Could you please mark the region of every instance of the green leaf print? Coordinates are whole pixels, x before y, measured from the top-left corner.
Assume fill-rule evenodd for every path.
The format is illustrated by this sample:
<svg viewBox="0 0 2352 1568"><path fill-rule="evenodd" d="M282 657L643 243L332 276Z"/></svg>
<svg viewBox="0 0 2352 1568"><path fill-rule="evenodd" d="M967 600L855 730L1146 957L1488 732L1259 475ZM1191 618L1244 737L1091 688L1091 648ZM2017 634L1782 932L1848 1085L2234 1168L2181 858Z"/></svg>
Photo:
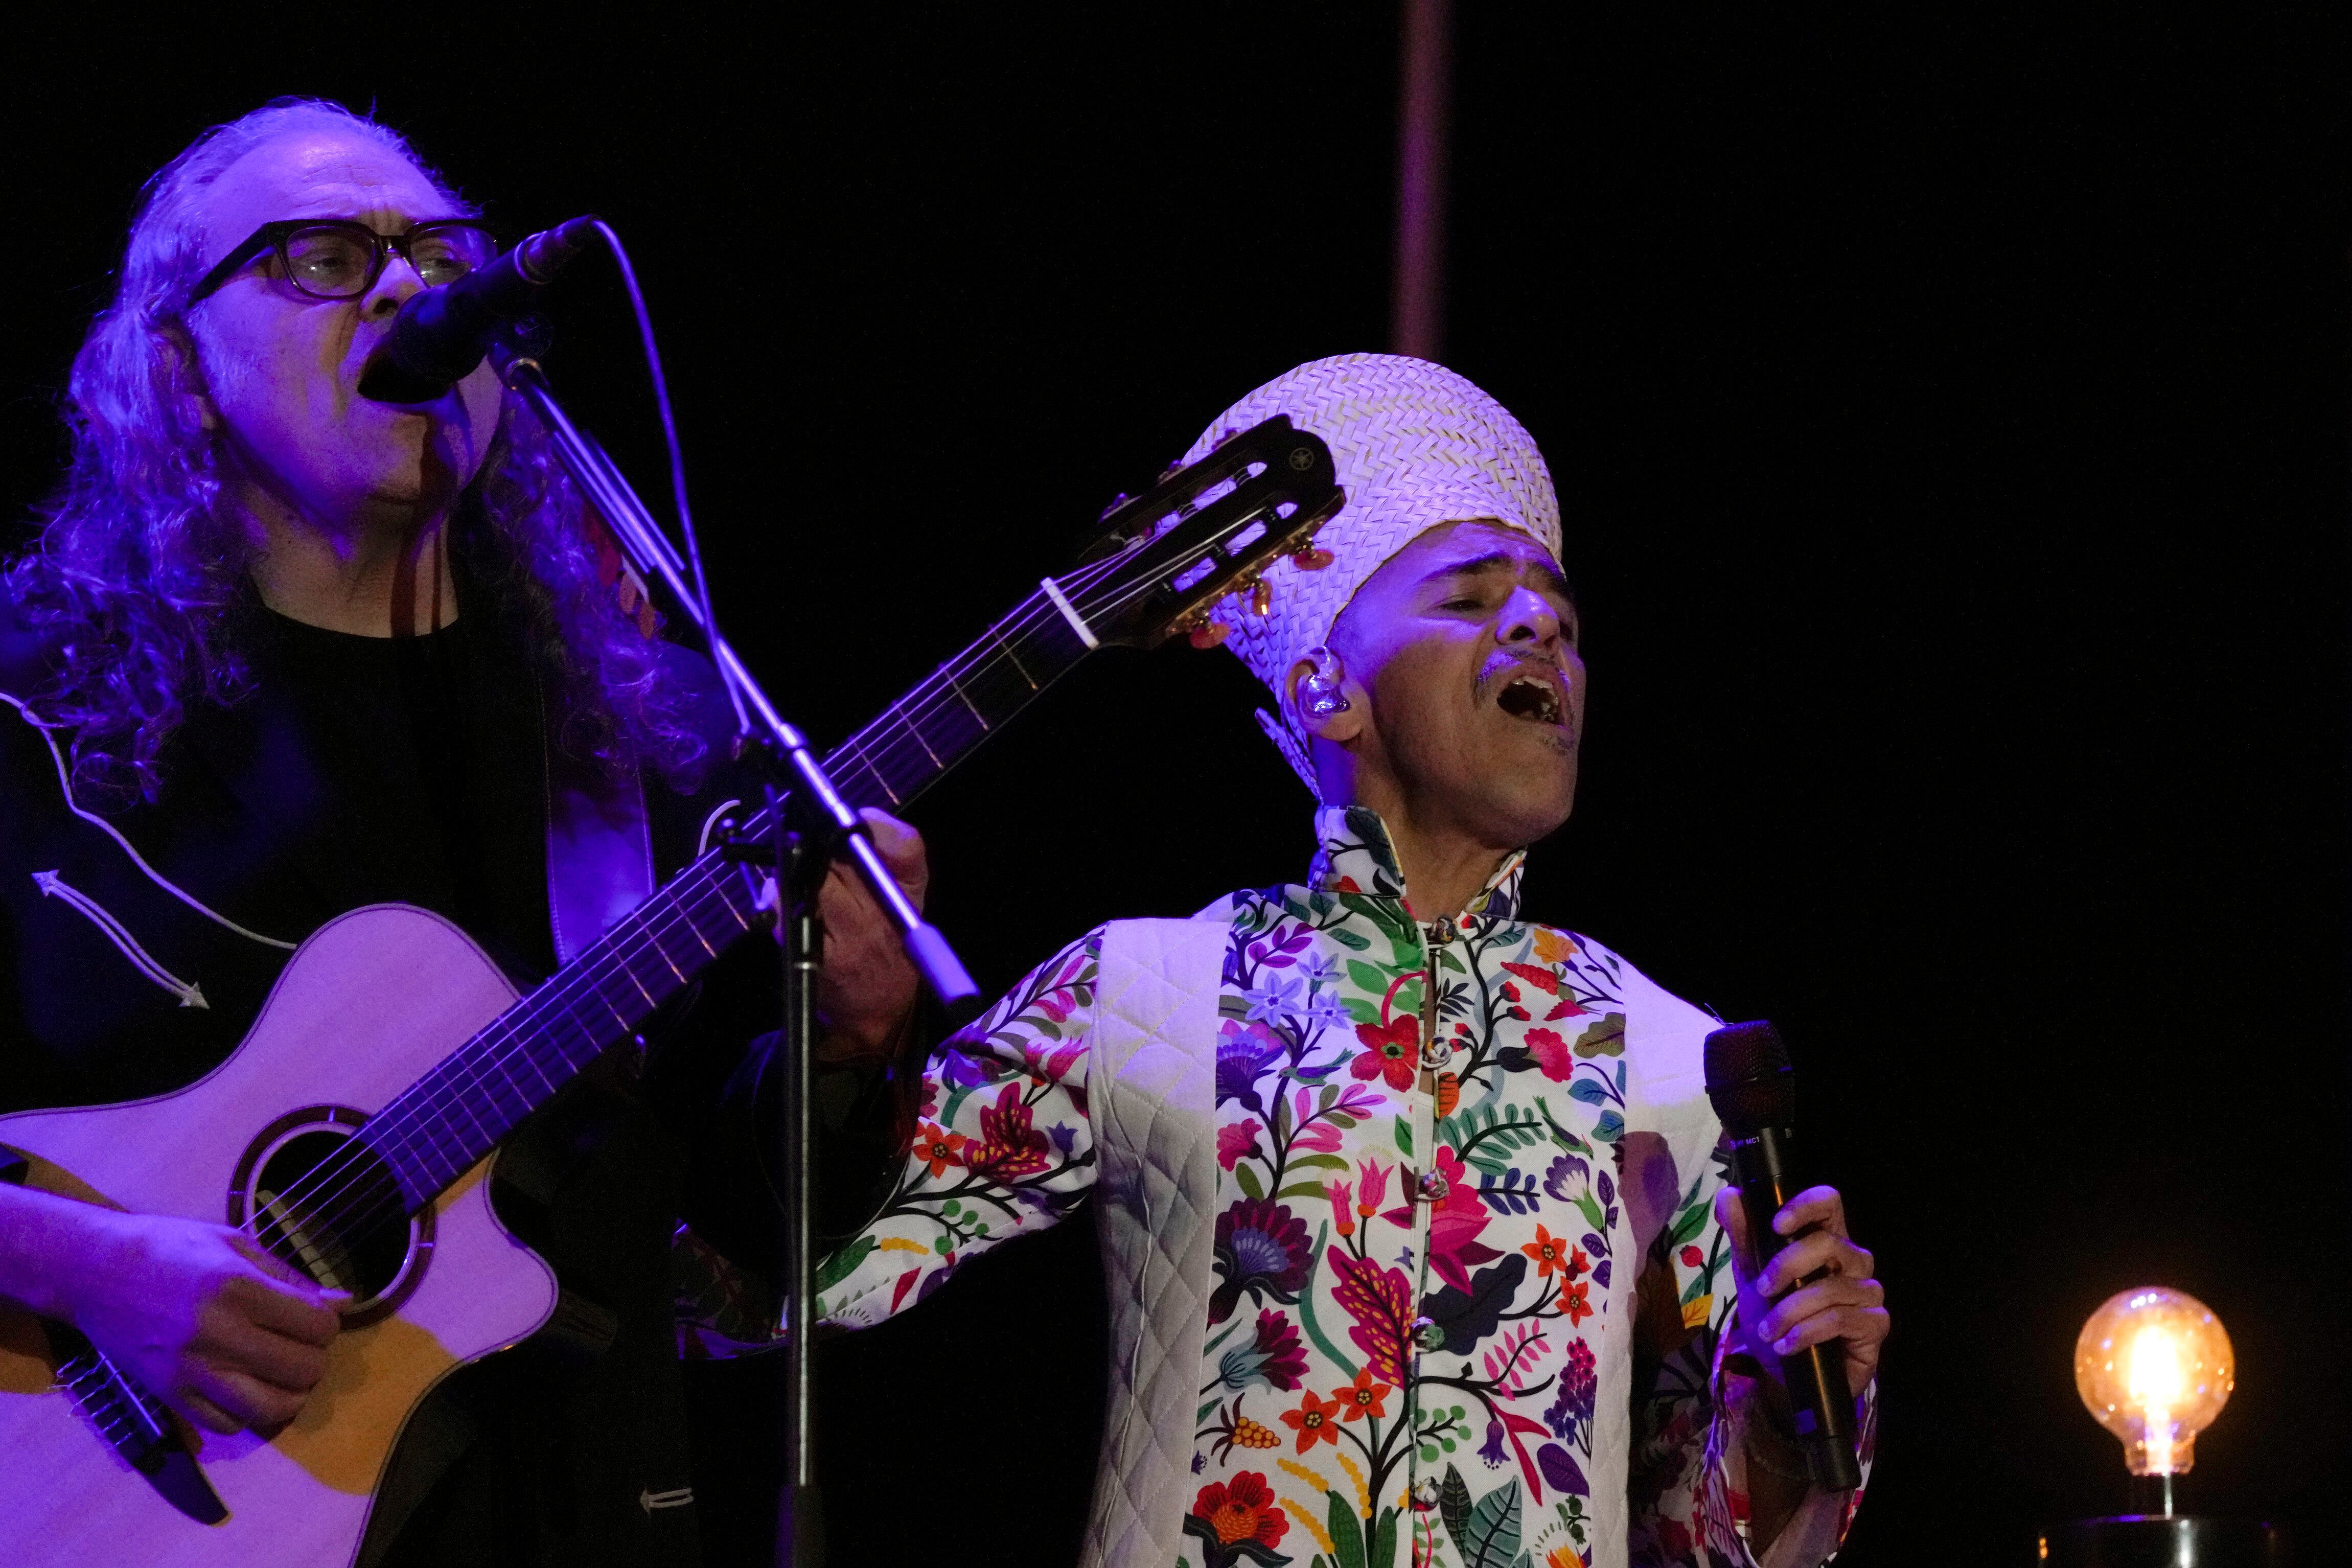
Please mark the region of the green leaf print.
<svg viewBox="0 0 2352 1568"><path fill-rule="evenodd" d="M1521 1527L1521 1496L1518 1479L1515 1475L1503 1489L1487 1493L1474 1504L1462 1531L1454 1537L1467 1568L1515 1568L1520 1554Z"/></svg>
<svg viewBox="0 0 2352 1568"><path fill-rule="evenodd" d="M1588 1026L1571 1045L1573 1055L1588 1059L1600 1056L1621 1056L1624 1049L1625 1019L1622 1014L1606 1014L1599 1020Z"/></svg>
<svg viewBox="0 0 2352 1568"><path fill-rule="evenodd" d="M1439 1488L1438 1509L1448 1534L1458 1545L1466 1531L1471 1510L1471 1495L1457 1467L1449 1463Z"/></svg>
<svg viewBox="0 0 2352 1568"><path fill-rule="evenodd" d="M1375 1003L1386 994L1392 976L1384 973L1370 963L1359 960L1348 960L1346 969L1350 983L1360 991L1370 994Z"/></svg>
<svg viewBox="0 0 2352 1568"><path fill-rule="evenodd" d="M1367 1568L1361 1522L1354 1511L1353 1505L1336 1491L1327 1492L1328 1502L1327 1527L1334 1547L1334 1558L1339 1568Z"/></svg>
<svg viewBox="0 0 2352 1568"><path fill-rule="evenodd" d="M1249 1163L1236 1161L1233 1173L1236 1184L1246 1196L1254 1200L1263 1199L1265 1195L1262 1182Z"/></svg>
<svg viewBox="0 0 2352 1568"><path fill-rule="evenodd" d="M879 1239L870 1235L860 1237L854 1242L825 1258L817 1270L814 1282L815 1289L821 1291L831 1288L848 1277L877 1247Z"/></svg>

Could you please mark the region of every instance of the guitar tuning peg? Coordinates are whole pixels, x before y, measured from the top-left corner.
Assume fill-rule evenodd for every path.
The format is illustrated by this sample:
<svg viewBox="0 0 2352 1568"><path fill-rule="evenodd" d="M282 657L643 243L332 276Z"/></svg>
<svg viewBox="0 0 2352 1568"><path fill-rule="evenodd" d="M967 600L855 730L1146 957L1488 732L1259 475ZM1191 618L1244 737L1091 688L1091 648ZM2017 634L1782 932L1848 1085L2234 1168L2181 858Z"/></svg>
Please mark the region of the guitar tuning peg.
<svg viewBox="0 0 2352 1568"><path fill-rule="evenodd" d="M1189 639L1192 647L1198 649L1211 648L1222 644L1230 634L1230 627L1220 622L1211 621L1191 629Z"/></svg>
<svg viewBox="0 0 2352 1568"><path fill-rule="evenodd" d="M1330 565L1335 558L1331 551L1309 545L1297 552L1291 558L1294 566L1300 571L1319 571Z"/></svg>
<svg viewBox="0 0 2352 1568"><path fill-rule="evenodd" d="M1261 619L1269 616L1272 601L1272 586L1261 578L1254 584L1251 594L1250 611L1253 616Z"/></svg>

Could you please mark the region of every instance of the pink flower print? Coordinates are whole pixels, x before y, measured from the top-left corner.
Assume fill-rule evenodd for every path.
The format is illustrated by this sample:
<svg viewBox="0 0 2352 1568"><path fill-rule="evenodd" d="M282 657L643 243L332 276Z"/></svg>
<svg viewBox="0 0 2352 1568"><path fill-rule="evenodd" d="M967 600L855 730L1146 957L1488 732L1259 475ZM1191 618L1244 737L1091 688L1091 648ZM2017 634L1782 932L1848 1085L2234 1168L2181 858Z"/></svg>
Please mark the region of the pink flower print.
<svg viewBox="0 0 2352 1568"><path fill-rule="evenodd" d="M1401 1268L1382 1268L1376 1261L1356 1259L1336 1246L1328 1248L1325 1256L1339 1281L1331 1299L1356 1321L1349 1337L1367 1354L1369 1366L1375 1378L1399 1387L1404 1385L1406 1348L1413 1315L1412 1286Z"/></svg>
<svg viewBox="0 0 2352 1568"><path fill-rule="evenodd" d="M1341 1136L1339 1130L1328 1122L1318 1121L1301 1125L1292 1140L1291 1147L1294 1152L1334 1152L1340 1147Z"/></svg>
<svg viewBox="0 0 2352 1568"><path fill-rule="evenodd" d="M1563 1082L1570 1080L1575 1066L1568 1043L1556 1030L1536 1026L1526 1031L1525 1038L1529 1050L1548 1079Z"/></svg>
<svg viewBox="0 0 2352 1568"><path fill-rule="evenodd" d="M1325 1191L1333 1206L1336 1227L1339 1235L1343 1237L1351 1237L1356 1229L1355 1216L1352 1211L1352 1192L1349 1183L1332 1183L1326 1184Z"/></svg>
<svg viewBox="0 0 2352 1568"><path fill-rule="evenodd" d="M1445 1282L1467 1295L1472 1293L1468 1269L1502 1255L1476 1239L1491 1218L1466 1169L1450 1148L1442 1146L1436 1151L1435 1170L1446 1184L1445 1196L1431 1205L1428 1243L1431 1267Z"/></svg>
<svg viewBox="0 0 2352 1568"><path fill-rule="evenodd" d="M1262 1157L1257 1143L1262 1129L1258 1122L1240 1121L1220 1127L1217 1136L1217 1152L1219 1163L1226 1172L1233 1170L1237 1160L1245 1157Z"/></svg>
<svg viewBox="0 0 2352 1568"><path fill-rule="evenodd" d="M1383 1165L1373 1160L1366 1159L1359 1163L1359 1214L1366 1218L1375 1214L1385 1200L1387 1184L1392 1167Z"/></svg>

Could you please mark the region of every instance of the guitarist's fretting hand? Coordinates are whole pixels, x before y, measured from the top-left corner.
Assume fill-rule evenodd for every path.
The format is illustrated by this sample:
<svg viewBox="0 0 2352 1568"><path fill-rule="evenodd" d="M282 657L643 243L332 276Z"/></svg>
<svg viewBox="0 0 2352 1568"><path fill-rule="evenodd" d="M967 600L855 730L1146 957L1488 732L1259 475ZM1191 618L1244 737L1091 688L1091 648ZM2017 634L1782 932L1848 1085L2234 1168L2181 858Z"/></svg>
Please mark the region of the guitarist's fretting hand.
<svg viewBox="0 0 2352 1568"><path fill-rule="evenodd" d="M914 1009L921 981L905 953L898 932L853 868L836 860L819 893L819 911L825 935L816 1003L824 1028L816 1058L831 1065L861 1065L890 1058ZM919 910L929 884L925 846L917 829L870 807L861 812L876 847L895 879Z"/></svg>
<svg viewBox="0 0 2352 1568"><path fill-rule="evenodd" d="M326 1349L340 1327L335 1307L349 1297L316 1288L261 1249L250 1237L221 1225L110 1210L36 1192L0 1187L0 1228L13 1233L0 1253L0 1286L35 1312L72 1322L124 1371L191 1421L215 1433L273 1429L294 1418L326 1368Z"/></svg>

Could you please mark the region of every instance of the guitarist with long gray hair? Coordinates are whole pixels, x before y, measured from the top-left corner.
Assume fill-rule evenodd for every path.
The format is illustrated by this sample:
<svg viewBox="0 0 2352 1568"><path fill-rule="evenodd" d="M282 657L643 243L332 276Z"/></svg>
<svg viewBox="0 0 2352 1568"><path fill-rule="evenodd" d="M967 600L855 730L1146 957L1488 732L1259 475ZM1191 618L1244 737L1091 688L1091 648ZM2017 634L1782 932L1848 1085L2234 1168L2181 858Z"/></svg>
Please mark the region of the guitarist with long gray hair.
<svg viewBox="0 0 2352 1568"><path fill-rule="evenodd" d="M0 595L0 1111L134 1100L191 1084L237 1046L297 943L356 906L408 903L454 921L526 988L613 918L609 889L690 861L725 799L728 719L707 662L657 639L650 609L599 556L541 432L486 368L425 403L379 403L361 391L401 303L497 254L475 214L389 130L331 104L282 100L206 133L149 183L108 309L91 328L71 376L72 467ZM551 1323L520 1351L459 1372L420 1408L377 1496L364 1562L697 1563L671 1258L707 1252L679 1217L720 1237L758 1230L691 1155L723 1145L710 1116L774 963L750 943L712 987L745 998L734 1030L710 1003L698 1029L651 1033L600 1059L517 1133L497 1169L502 1222L556 1263L563 1289ZM182 1417L221 1439L286 1428L320 1378L346 1299L297 1273L232 1226L117 1210L0 1184L0 1296L74 1330ZM880 1048L912 1008L915 982L880 921L840 877L829 885L826 1011L835 1043ZM923 879L919 840L885 818L876 833L910 891Z"/></svg>

